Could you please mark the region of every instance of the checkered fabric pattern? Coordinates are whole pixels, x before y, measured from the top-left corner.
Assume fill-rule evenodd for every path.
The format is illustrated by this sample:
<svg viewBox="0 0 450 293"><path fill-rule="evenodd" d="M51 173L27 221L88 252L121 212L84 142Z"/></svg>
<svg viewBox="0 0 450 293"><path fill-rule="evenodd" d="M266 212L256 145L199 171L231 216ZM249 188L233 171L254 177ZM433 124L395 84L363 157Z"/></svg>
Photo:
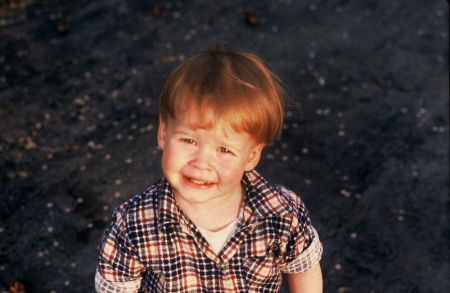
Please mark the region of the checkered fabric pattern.
<svg viewBox="0 0 450 293"><path fill-rule="evenodd" d="M118 293L133 293L138 292L141 286L141 282L142 280L140 278L138 279L126 282L111 282L104 279L100 272L97 269L95 277L95 287L97 292Z"/></svg>
<svg viewBox="0 0 450 293"><path fill-rule="evenodd" d="M114 219L105 232L100 249L96 281L97 292L109 293L116 292L139 292L137 288L141 284L140 292L161 292L169 293L192 292L278 292L281 282L281 272L294 273L303 272L319 262L322 254L322 247L317 234L312 225L307 211L303 203L296 194L279 185L270 185L255 171L244 173L243 182L245 189L243 211L235 233L226 243L219 254L215 253L197 228L177 205L172 193L170 185L164 177L143 193L134 197L117 208L114 212Z"/></svg>

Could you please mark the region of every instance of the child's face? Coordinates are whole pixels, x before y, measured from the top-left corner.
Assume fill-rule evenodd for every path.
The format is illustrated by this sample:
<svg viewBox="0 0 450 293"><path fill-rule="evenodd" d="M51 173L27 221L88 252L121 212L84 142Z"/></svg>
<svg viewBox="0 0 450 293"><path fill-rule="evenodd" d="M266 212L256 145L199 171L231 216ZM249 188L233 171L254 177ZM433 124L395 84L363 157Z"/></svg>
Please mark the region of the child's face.
<svg viewBox="0 0 450 293"><path fill-rule="evenodd" d="M188 123L188 115L178 115L177 119L169 119L166 124L161 120L158 132L158 143L163 151L162 160L162 168L165 176L172 186L176 201L192 204L212 203L216 200L224 200L243 196L241 183L243 172L252 170L258 163L263 145L255 143L250 134L243 132L236 132L224 122L220 121L210 129L193 127L191 123ZM192 118L197 116L189 116L191 122ZM200 113L193 114L200 115Z"/></svg>

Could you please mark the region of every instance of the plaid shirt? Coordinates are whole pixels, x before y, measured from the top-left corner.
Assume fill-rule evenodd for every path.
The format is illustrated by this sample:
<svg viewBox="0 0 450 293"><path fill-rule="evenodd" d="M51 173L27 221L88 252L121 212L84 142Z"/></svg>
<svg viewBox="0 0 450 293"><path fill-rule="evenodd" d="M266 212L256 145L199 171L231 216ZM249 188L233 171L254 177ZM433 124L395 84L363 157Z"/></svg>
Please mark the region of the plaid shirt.
<svg viewBox="0 0 450 293"><path fill-rule="evenodd" d="M174 292L278 292L281 282L281 272L290 273L304 272L319 262L322 252L322 247L317 234L311 224L307 210L298 196L281 186L270 185L255 171L244 173L243 180L245 195L242 215L238 221L236 232L226 243L219 254L215 253L194 224L180 209L173 196L170 185L164 177L143 193L134 197L117 208L114 213L114 220L107 229L102 240L96 277L96 291L105 293L124 292Z"/></svg>

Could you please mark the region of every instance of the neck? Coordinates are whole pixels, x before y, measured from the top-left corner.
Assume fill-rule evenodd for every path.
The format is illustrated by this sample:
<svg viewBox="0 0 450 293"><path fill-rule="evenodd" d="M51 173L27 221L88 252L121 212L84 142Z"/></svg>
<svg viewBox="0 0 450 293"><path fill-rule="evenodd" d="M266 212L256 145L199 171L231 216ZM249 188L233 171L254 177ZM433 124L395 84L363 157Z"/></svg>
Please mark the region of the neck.
<svg viewBox="0 0 450 293"><path fill-rule="evenodd" d="M184 201L175 195L178 204L183 211L195 225L213 232L220 231L239 217L239 213L243 202L243 192L230 197L219 198L203 203L193 203Z"/></svg>

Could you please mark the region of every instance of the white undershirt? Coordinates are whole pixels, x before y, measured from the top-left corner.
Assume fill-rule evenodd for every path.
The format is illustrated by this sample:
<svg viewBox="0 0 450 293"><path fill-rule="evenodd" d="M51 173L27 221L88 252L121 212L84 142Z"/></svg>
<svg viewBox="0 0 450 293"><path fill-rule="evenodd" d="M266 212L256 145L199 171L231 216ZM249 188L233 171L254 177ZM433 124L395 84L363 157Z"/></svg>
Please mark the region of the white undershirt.
<svg viewBox="0 0 450 293"><path fill-rule="evenodd" d="M210 245L215 253L218 254L226 242L226 241L232 237L235 232L237 225L237 220L239 219L236 219L227 226L224 228L218 231L214 232L211 231L198 226L197 227L201 233Z"/></svg>

